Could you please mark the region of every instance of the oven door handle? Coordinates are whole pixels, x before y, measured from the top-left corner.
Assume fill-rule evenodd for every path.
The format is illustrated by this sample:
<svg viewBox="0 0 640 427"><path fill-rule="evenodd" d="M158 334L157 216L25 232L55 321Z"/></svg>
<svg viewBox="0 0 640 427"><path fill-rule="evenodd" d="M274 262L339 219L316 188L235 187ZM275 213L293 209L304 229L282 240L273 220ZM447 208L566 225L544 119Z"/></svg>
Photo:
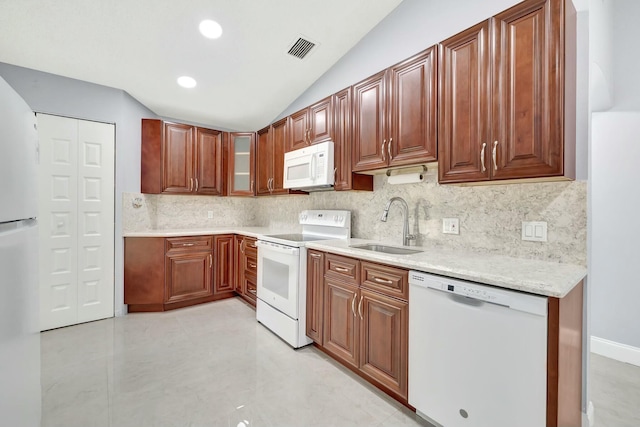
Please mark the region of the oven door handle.
<svg viewBox="0 0 640 427"><path fill-rule="evenodd" d="M282 245L261 241L257 241L256 246L265 250L289 255L297 255L300 253L300 249L295 247L290 247Z"/></svg>

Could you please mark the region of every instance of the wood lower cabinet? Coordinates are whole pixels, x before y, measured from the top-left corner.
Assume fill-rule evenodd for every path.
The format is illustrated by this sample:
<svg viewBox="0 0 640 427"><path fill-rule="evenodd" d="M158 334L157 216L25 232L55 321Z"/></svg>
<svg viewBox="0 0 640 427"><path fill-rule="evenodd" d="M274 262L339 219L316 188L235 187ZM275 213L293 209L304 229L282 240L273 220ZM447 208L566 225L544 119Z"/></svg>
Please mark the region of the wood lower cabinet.
<svg viewBox="0 0 640 427"><path fill-rule="evenodd" d="M490 19L444 41L440 45L439 106L439 182L450 183L529 178L575 179L575 10L570 0L526 0Z"/></svg>
<svg viewBox="0 0 640 427"><path fill-rule="evenodd" d="M323 304L323 341L321 345L325 351L346 364L370 381L401 401L406 402L408 387L408 300L395 297L399 289L407 289L408 271L402 269L331 254L324 254L325 263L324 288L324 301L308 299L307 314L317 312ZM317 288L317 271L308 275L308 291ZM379 289L366 289L367 280L376 283ZM320 251L312 253L321 255ZM385 286L389 286L387 293Z"/></svg>
<svg viewBox="0 0 640 427"><path fill-rule="evenodd" d="M164 238L146 237L125 237L124 276L124 300L129 312L154 311L162 311L227 298L233 296L232 265L233 254L232 249L233 235L222 236L197 236Z"/></svg>
<svg viewBox="0 0 640 427"><path fill-rule="evenodd" d="M213 237L214 257L213 263L214 271L214 294L229 294L233 292L235 287L234 276L234 235L217 235Z"/></svg>
<svg viewBox="0 0 640 427"><path fill-rule="evenodd" d="M224 134L220 131L154 119L142 119L141 192L146 193L221 195L226 195L225 171L226 163Z"/></svg>
<svg viewBox="0 0 640 427"><path fill-rule="evenodd" d="M318 344L322 345L323 339L323 327L322 322L323 318L324 282L324 253L313 250L307 250L307 280L306 303L306 335Z"/></svg>
<svg viewBox="0 0 640 427"><path fill-rule="evenodd" d="M408 382L408 302L389 297L379 293L361 289L358 307L358 314L360 318L360 371L373 380L396 392L402 397L407 398Z"/></svg>
<svg viewBox="0 0 640 427"><path fill-rule="evenodd" d="M252 237L238 235L235 239L235 292L255 308L257 295L257 254L256 239Z"/></svg>
<svg viewBox="0 0 640 427"><path fill-rule="evenodd" d="M323 346L325 350L348 365L358 368L359 356L359 334L358 321L354 308L359 296L359 290L357 285L349 284L325 276L324 311L324 328Z"/></svg>

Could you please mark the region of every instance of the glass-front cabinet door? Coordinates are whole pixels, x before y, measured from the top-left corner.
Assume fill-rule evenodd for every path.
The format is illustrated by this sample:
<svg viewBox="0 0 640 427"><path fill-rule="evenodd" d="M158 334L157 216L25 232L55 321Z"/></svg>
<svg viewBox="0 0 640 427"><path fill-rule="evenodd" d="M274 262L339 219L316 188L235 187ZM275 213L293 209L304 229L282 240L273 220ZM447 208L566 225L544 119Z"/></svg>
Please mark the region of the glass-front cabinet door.
<svg viewBox="0 0 640 427"><path fill-rule="evenodd" d="M251 196L255 195L255 133L251 132L243 132L241 133L230 133L229 152L229 196Z"/></svg>

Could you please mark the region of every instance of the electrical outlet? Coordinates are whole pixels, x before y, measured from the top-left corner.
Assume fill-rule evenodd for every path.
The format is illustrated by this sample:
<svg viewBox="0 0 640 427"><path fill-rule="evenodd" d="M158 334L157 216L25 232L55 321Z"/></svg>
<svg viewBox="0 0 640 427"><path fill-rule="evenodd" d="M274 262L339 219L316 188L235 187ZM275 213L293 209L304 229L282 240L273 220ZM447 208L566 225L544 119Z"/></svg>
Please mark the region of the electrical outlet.
<svg viewBox="0 0 640 427"><path fill-rule="evenodd" d="M522 221L522 240L526 241L547 242L547 222L543 221Z"/></svg>
<svg viewBox="0 0 640 427"><path fill-rule="evenodd" d="M454 234L458 235L459 233L459 219L457 218L443 218L443 233L448 234Z"/></svg>
<svg viewBox="0 0 640 427"><path fill-rule="evenodd" d="M207 214L207 218L209 219L213 219L213 211L208 211Z"/></svg>

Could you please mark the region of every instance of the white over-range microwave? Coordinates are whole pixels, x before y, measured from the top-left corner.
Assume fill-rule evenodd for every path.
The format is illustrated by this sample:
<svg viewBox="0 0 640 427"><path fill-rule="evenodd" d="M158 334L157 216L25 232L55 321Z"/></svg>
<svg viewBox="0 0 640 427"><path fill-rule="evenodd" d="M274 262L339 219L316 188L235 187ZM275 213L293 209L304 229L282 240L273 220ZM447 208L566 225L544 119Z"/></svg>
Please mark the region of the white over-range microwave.
<svg viewBox="0 0 640 427"><path fill-rule="evenodd" d="M285 153L284 160L284 188L312 191L329 190L333 188L335 178L334 163L334 142L329 140L300 149Z"/></svg>

